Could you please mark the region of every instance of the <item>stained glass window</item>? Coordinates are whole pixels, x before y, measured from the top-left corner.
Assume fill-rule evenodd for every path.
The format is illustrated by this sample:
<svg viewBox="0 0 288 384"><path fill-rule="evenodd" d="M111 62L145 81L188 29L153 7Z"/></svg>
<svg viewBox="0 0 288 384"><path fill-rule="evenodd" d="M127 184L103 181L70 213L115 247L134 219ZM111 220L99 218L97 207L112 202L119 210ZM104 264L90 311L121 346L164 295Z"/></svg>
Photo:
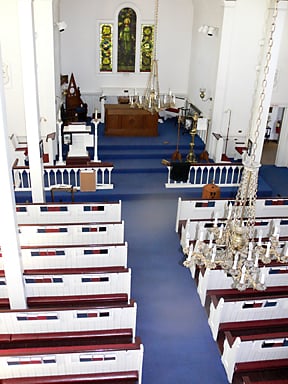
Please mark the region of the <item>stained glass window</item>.
<svg viewBox="0 0 288 384"><path fill-rule="evenodd" d="M141 32L141 44L140 65L140 71L143 72L148 72L151 70L151 66L153 58L154 44L154 26L152 25L142 25Z"/></svg>
<svg viewBox="0 0 288 384"><path fill-rule="evenodd" d="M119 12L118 19L118 57L117 72L135 72L135 56L136 34L136 23L137 17L135 11L131 8L124 8Z"/></svg>
<svg viewBox="0 0 288 384"><path fill-rule="evenodd" d="M112 72L112 47L113 29L113 25L111 24L101 24L100 27L100 71L103 72Z"/></svg>

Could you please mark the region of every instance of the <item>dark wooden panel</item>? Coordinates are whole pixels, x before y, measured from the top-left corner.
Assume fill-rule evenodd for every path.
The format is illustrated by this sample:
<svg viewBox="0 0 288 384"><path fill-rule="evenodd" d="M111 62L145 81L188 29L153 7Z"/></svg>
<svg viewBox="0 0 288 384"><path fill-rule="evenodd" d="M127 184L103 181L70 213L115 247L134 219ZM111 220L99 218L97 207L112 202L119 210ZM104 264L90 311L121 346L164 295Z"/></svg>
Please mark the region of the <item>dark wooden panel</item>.
<svg viewBox="0 0 288 384"><path fill-rule="evenodd" d="M110 136L158 136L158 114L152 114L146 110L135 108L131 108L130 105L124 104L106 104L105 107L105 135Z"/></svg>

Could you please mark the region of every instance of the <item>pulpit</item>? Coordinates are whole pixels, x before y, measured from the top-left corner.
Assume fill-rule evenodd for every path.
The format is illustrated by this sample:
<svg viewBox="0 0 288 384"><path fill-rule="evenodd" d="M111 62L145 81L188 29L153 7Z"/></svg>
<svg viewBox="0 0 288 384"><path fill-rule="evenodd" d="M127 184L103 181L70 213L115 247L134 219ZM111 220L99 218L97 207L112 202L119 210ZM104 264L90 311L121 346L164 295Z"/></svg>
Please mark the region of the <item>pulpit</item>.
<svg viewBox="0 0 288 384"><path fill-rule="evenodd" d="M94 147L94 136L91 132L91 126L87 126L84 124L77 123L73 123L63 127L63 144L69 145L69 149L68 154L66 160L66 165L87 164L90 160L89 153L86 147Z"/></svg>

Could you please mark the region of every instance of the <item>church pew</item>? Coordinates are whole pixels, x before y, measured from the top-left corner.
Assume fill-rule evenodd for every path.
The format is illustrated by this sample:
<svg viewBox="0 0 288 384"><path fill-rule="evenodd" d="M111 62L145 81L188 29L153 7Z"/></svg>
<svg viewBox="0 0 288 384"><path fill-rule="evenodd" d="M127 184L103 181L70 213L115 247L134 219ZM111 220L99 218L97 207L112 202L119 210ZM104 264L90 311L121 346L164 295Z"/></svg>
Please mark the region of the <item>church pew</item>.
<svg viewBox="0 0 288 384"><path fill-rule="evenodd" d="M205 305L207 290L216 289L229 289L233 282L232 277L228 277L224 271L220 269L216 269L212 270L203 268L201 268L199 272L197 282L197 291L199 295L202 305ZM267 287L278 286L286 286L288 281L288 263L284 264L272 262L270 264L264 265L260 263L259 264L261 272L265 277L265 284Z"/></svg>
<svg viewBox="0 0 288 384"><path fill-rule="evenodd" d="M26 295L31 298L37 296L43 297L48 296L88 295L119 294L127 294L128 300L130 300L131 282L131 269L120 267L108 267L104 268L71 268L40 270L33 269L24 271L23 277ZM7 287L5 284L5 277L0 278L0 297L8 297Z"/></svg>
<svg viewBox="0 0 288 384"><path fill-rule="evenodd" d="M27 348L48 347L75 346L86 345L93 345L114 344L129 343L133 342L133 332L131 328L120 328L122 329L96 330L91 331L55 332L47 333L49 332L22 334L0 335L0 346L1 350L8 349Z"/></svg>
<svg viewBox="0 0 288 384"><path fill-rule="evenodd" d="M23 378L27 378L25 382L33 383L34 378L62 375L89 374L101 373L104 374L115 374L119 372L123 372L138 371L138 384L141 384L143 356L143 346L138 336L133 343L94 345L88 345L56 347L45 347L14 349L0 350L0 379L7 379L18 378L13 383L24 383Z"/></svg>
<svg viewBox="0 0 288 384"><path fill-rule="evenodd" d="M198 239L201 232L202 232L204 236L204 240L209 240L209 231L214 225L214 220L210 219L191 219L186 222L185 226L182 227L182 230L180 240L181 247L183 248L187 247L189 242L196 240ZM281 238L287 238L288 234L288 219L262 218L256 217L255 225L253 234L255 238L259 238L260 232L264 243L264 241L268 241L269 236L271 236L276 225ZM225 225L226 220L220 218L217 222L217 226Z"/></svg>
<svg viewBox="0 0 288 384"><path fill-rule="evenodd" d="M269 287L264 291L256 291L250 288L241 292L235 289L221 290L213 290L207 292L207 300L205 306L208 311L208 321L214 340L217 340L218 330L221 324L227 322L237 321L260 320L286 317L287 312L288 294L288 286L283 287Z"/></svg>
<svg viewBox="0 0 288 384"><path fill-rule="evenodd" d="M48 308L52 309L81 307L102 306L113 305L120 306L128 304L130 301L129 297L127 293L113 293L111 294L106 294L76 295L58 296L60 295L52 296L35 296L27 297L27 304L28 308L33 309Z"/></svg>
<svg viewBox="0 0 288 384"><path fill-rule="evenodd" d="M56 246L60 245L64 245L68 243L72 245L97 244L109 244L124 243L124 221L119 222L85 223L56 224L34 225L19 225L19 234L20 246L52 245Z"/></svg>
<svg viewBox="0 0 288 384"><path fill-rule="evenodd" d="M31 246L21 247L21 254L22 264L24 269L43 269L68 268L72 267L79 268L107 267L120 266L127 268L127 261L128 245L126 241L125 243L109 244L100 244L96 245L92 244L82 245L71 245L67 244L59 246L45 245L47 246ZM0 270L1 266L1 252L0 254Z"/></svg>
<svg viewBox="0 0 288 384"><path fill-rule="evenodd" d="M0 379L0 384L87 384L107 384L111 383L124 384L139 384L139 372L135 370L133 371L127 371L103 373L88 373L69 375L56 375L50 376L28 377Z"/></svg>
<svg viewBox="0 0 288 384"><path fill-rule="evenodd" d="M72 308L57 308L29 309L5 311L0 311L0 346L3 341L19 341L27 339L31 339L33 335L38 339L42 338L50 340L53 334L57 334L59 339L63 339L66 333L79 333L84 336L90 332L98 332L98 336L99 340L111 337L119 337L123 334L126 338L129 333L133 340L135 338L137 306L133 299L130 303L124 304L118 306L114 305L87 307L76 306Z"/></svg>
<svg viewBox="0 0 288 384"><path fill-rule="evenodd" d="M29 204L17 204L16 207L17 220L18 224L31 224L68 223L75 223L82 222L80 223L99 222L116 222L121 221L121 210L122 205L121 200L116 202L82 203L50 203L40 204L33 203Z"/></svg>
<svg viewBox="0 0 288 384"><path fill-rule="evenodd" d="M237 336L248 335L257 335L269 332L269 333L276 332L282 332L288 330L288 317L282 317L284 318L252 320L244 321L240 321L222 322L219 327L217 338L217 342L221 355L223 352L223 347L224 341L226 336L231 340L233 336L234 340ZM260 306L261 302L251 302L250 304L251 308L256 308Z"/></svg>
<svg viewBox="0 0 288 384"><path fill-rule="evenodd" d="M276 360L272 360L260 361L256 361L236 363L235 366L232 383L235 384L249 384L249 381L244 381L244 379L251 378L253 383L264 384L287 384L288 372L288 359L284 359Z"/></svg>
<svg viewBox="0 0 288 384"><path fill-rule="evenodd" d="M249 373L242 375L238 375L240 376L238 379L237 375L234 375L233 380L233 384L287 384L288 382L288 367L283 369L279 369L277 366L275 369L263 370L260 371L262 372L247 372Z"/></svg>
<svg viewBox="0 0 288 384"><path fill-rule="evenodd" d="M226 217L228 210L229 203L234 203L235 200L231 199L217 199L213 200L193 199L183 199L179 196L178 200L175 229L177 233L181 233L182 226L185 225L186 221L193 218L204 219L210 219L214 218L216 213L218 218L222 218ZM265 198L261 199L259 197L256 201L256 217L271 217L269 218L278 217L288 217L288 198L283 198L269 199Z"/></svg>
<svg viewBox="0 0 288 384"><path fill-rule="evenodd" d="M226 371L227 377L230 383L232 382L235 365L237 363L258 361L263 362L263 367L265 367L265 360L271 361L276 360L287 359L288 355L288 343L287 339L288 335L288 328L287 331L275 333L267 333L259 335L239 336L234 340L225 339L223 353L221 359Z"/></svg>

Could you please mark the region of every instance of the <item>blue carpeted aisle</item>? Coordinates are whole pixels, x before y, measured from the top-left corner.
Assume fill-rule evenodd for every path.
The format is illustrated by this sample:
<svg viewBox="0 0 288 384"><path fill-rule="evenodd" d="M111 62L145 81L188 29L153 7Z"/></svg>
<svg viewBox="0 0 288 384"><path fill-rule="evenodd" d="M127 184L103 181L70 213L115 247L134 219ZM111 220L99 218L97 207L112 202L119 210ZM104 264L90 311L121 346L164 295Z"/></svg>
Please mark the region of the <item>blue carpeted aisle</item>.
<svg viewBox="0 0 288 384"><path fill-rule="evenodd" d="M132 295L138 303L137 328L137 334L142 338L144 348L143 384L173 384L177 383L186 384L223 384L227 383L226 376L216 344L213 340L207 320L206 312L201 305L194 283L188 270L182 266L182 255L179 248L179 239L174 229L176 217L177 199L157 199L151 197L135 201L129 200L123 202L123 216L126 232L125 237L128 242L128 263L132 270Z"/></svg>

